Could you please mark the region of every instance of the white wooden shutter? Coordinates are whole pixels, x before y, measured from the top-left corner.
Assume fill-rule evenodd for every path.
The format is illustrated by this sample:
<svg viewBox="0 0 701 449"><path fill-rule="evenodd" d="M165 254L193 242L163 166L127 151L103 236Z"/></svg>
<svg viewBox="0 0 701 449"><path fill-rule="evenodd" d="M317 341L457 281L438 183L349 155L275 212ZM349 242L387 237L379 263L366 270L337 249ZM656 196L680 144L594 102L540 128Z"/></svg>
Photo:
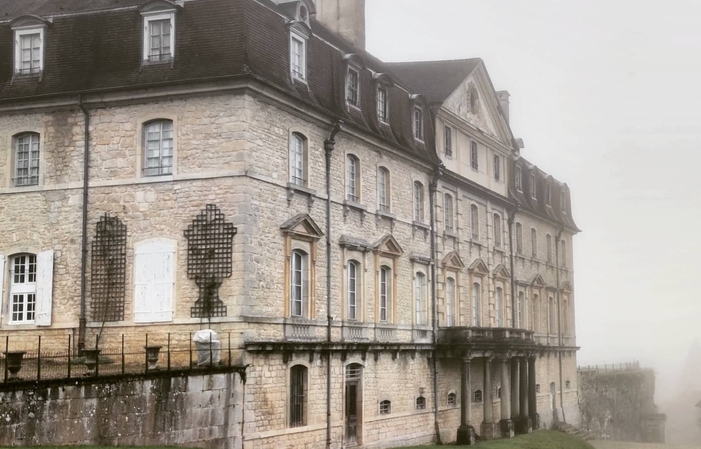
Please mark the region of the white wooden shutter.
<svg viewBox="0 0 701 449"><path fill-rule="evenodd" d="M169 240L159 239L137 244L135 255L135 284L134 307L135 322L159 322L172 321L173 313L175 242Z"/></svg>
<svg viewBox="0 0 701 449"><path fill-rule="evenodd" d="M49 250L37 254L37 276L36 299L36 305L35 324L38 326L50 326L52 317L52 290L53 280L54 250Z"/></svg>
<svg viewBox="0 0 701 449"><path fill-rule="evenodd" d="M4 308L3 301L5 296L3 286L4 288L5 259L5 255L0 255L0 322L3 315Z"/></svg>

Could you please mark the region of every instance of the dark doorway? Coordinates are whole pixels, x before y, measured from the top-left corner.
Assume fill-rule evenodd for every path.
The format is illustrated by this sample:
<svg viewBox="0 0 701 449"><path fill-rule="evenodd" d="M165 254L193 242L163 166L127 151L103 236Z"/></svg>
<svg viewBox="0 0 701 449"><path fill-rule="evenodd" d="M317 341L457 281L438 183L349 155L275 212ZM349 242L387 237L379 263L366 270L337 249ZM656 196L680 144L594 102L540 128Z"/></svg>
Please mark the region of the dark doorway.
<svg viewBox="0 0 701 449"><path fill-rule="evenodd" d="M362 365L358 364L351 364L346 367L345 378L346 382L345 393L345 437L347 445L357 445L361 444L362 410Z"/></svg>

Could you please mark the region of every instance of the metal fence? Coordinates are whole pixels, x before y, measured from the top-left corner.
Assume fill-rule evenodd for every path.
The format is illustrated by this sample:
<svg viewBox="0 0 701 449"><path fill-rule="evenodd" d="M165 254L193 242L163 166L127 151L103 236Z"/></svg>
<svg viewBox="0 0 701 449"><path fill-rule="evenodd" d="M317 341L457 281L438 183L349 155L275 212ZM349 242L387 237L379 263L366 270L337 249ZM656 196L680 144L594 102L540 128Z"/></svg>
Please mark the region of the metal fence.
<svg viewBox="0 0 701 449"><path fill-rule="evenodd" d="M143 374L151 372L165 372L232 366L232 352L231 333L220 333L215 337L209 333L209 341L193 342L194 334L181 332L162 334L147 333L137 336L124 334L115 336L97 338L82 351L75 350L72 336L59 337L10 335L0 336L1 347L0 362L4 370L2 382L33 381L86 377Z"/></svg>
<svg viewBox="0 0 701 449"><path fill-rule="evenodd" d="M591 372L602 373L628 371L635 371L640 370L640 365L638 360L633 362L624 362L616 364L593 365L581 366L578 367L578 371L583 372Z"/></svg>

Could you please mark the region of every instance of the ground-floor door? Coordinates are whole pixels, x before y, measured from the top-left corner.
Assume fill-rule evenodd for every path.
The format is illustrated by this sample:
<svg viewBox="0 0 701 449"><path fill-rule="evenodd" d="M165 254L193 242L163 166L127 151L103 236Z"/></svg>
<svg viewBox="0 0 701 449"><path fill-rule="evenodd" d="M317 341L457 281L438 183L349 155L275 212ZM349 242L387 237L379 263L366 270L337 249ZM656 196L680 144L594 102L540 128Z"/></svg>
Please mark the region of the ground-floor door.
<svg viewBox="0 0 701 449"><path fill-rule="evenodd" d="M346 367L345 380L345 436L346 444L351 445L355 445L360 444L362 419L362 365L356 364L351 364Z"/></svg>

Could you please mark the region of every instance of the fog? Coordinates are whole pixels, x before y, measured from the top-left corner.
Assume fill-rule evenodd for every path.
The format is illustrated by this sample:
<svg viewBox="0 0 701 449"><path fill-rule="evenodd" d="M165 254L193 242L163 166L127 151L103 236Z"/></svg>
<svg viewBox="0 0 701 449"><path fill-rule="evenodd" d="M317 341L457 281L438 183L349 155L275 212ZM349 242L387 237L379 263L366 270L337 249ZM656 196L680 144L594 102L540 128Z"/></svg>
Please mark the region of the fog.
<svg viewBox="0 0 701 449"><path fill-rule="evenodd" d="M658 371L658 403L675 393L679 371L694 340L701 338L697 269L701 245L698 165L701 160L701 121L698 113L701 102L701 55L700 2L675 0L662 2L586 0L580 1L530 0L526 1L460 0L367 0L368 50L386 61L482 57L497 90L506 89L511 93L511 123L515 136L525 139L524 156L571 187L574 218L583 232L575 238L575 289L578 360L580 365L638 360Z"/></svg>

